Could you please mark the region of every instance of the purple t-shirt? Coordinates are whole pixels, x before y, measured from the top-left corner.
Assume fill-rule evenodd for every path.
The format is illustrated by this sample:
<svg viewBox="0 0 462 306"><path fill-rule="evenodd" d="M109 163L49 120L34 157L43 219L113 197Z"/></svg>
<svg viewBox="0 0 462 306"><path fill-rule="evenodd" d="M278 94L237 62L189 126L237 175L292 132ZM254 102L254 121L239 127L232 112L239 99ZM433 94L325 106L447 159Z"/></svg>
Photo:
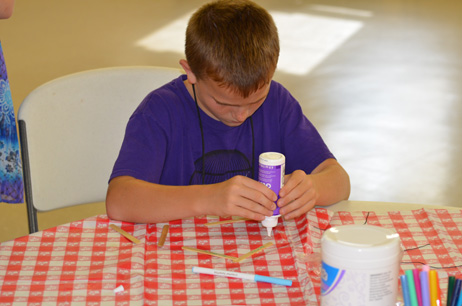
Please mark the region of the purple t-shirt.
<svg viewBox="0 0 462 306"><path fill-rule="evenodd" d="M236 175L244 175L258 180L258 158L261 153L270 151L283 153L286 158L286 175L300 168L310 174L320 163L329 158L334 158L315 128L303 114L300 105L283 86L272 80L268 95L264 103L254 114L238 127L230 127L210 117L200 109L200 118L203 128L203 143L198 113L194 100L190 95L183 82L187 77L183 75L149 94L142 102L131 117L128 123L124 140L110 179L124 175L151 182L166 185L185 185L220 182Z"/></svg>

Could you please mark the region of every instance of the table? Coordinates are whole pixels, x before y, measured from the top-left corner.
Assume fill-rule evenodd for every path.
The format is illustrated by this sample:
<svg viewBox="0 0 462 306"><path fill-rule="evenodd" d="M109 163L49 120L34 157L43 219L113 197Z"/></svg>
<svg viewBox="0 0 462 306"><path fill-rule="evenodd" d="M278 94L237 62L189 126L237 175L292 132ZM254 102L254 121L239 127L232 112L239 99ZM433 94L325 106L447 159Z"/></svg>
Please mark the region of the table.
<svg viewBox="0 0 462 306"><path fill-rule="evenodd" d="M329 207L312 209L307 215L291 221L280 221L272 237L267 237L265 229L256 221L248 221L206 226L207 222L223 220L212 216L206 216L169 222L169 232L165 243L161 248L157 244L165 223L155 224L135 224L109 220L104 214L56 227L0 244L0 305L129 305L319 305L320 241L323 231L332 226L347 224L367 224L391 228L399 233L405 250L400 272L427 264L438 270L442 292L446 290L448 275L462 276L462 208L391 203L344 201ZM290 287L191 273L192 266L197 266L291 279L294 284ZM239 257L269 242L273 245L240 262L234 262L229 259L183 250L183 245L235 257ZM109 227L114 224L141 240L141 244L134 244Z"/></svg>

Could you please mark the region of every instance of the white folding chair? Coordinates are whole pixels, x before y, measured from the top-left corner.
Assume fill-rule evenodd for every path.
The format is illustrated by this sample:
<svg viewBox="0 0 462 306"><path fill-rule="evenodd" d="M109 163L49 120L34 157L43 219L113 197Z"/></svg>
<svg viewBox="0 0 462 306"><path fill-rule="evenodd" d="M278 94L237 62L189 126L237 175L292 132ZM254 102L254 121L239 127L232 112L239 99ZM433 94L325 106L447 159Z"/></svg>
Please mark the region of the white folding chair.
<svg viewBox="0 0 462 306"><path fill-rule="evenodd" d="M37 211L47 211L80 204L101 202L105 200L109 177L114 163L120 149L126 125L131 114L149 92L181 75L180 69L155 67L137 66L108 68L85 71L65 76L51 81L33 90L25 99L19 109L18 118L23 165L26 200L30 233L38 231Z"/></svg>

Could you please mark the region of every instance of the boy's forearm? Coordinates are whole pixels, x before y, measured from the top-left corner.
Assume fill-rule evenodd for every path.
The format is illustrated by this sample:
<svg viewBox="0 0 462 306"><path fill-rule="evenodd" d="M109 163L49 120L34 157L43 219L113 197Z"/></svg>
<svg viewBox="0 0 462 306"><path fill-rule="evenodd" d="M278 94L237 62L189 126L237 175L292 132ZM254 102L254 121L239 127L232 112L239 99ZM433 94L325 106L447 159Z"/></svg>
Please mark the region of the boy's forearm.
<svg viewBox="0 0 462 306"><path fill-rule="evenodd" d="M319 195L319 197L316 202L316 205L324 206L333 204L338 202L342 200L348 200L350 193L350 182L349 177L347 173L340 164L336 162L329 162L323 167L319 169L315 169L312 174L313 179L317 190Z"/></svg>
<svg viewBox="0 0 462 306"><path fill-rule="evenodd" d="M106 201L106 207L108 216L112 219L138 223L155 223L191 217L206 213L204 207L204 202L199 200L199 196L203 190L202 186L171 186L159 185L146 182L129 177L119 177L112 180L109 186Z"/></svg>

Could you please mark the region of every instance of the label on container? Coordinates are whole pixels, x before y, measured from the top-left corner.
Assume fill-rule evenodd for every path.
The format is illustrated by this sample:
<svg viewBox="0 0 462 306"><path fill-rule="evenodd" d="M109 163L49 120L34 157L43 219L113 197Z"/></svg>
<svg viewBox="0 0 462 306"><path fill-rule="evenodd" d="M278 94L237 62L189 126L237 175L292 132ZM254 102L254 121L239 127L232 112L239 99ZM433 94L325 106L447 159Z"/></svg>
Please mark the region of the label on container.
<svg viewBox="0 0 462 306"><path fill-rule="evenodd" d="M362 306L394 305L397 291L397 274L391 266L384 269L364 270L341 269L334 267L322 262L321 281L321 306L328 306L349 305Z"/></svg>
<svg viewBox="0 0 462 306"><path fill-rule="evenodd" d="M283 185L284 179L284 172L285 174L284 164L275 166L266 165L259 163L259 181L265 185L278 195L279 200L279 192ZM273 211L273 215L279 215L279 206Z"/></svg>

